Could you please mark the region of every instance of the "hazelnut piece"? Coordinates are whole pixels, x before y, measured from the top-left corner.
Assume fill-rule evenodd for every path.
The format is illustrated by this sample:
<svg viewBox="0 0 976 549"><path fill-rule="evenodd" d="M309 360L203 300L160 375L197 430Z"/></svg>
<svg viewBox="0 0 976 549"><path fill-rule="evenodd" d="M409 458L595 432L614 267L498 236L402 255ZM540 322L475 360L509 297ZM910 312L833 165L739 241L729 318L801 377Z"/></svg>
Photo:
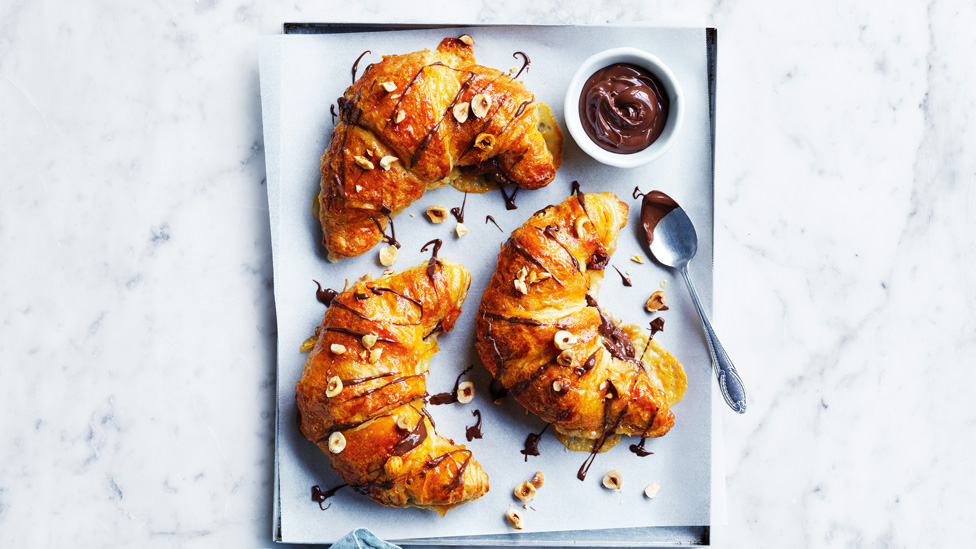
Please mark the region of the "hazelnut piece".
<svg viewBox="0 0 976 549"><path fill-rule="evenodd" d="M390 81L388 81L380 84L381 87L387 92L391 92L395 91L397 87L396 84Z"/></svg>
<svg viewBox="0 0 976 549"><path fill-rule="evenodd" d="M609 489L613 489L620 490L622 486L622 473L617 470L612 470L605 474L602 482L603 486Z"/></svg>
<svg viewBox="0 0 976 549"><path fill-rule="evenodd" d="M343 345L334 343L330 345L330 350L333 354L340 355L344 354L346 351L346 347Z"/></svg>
<svg viewBox="0 0 976 549"><path fill-rule="evenodd" d="M474 392L474 386L473 382L468 381L464 381L458 385L458 393L457 397L459 403L463 404L467 404L473 400Z"/></svg>
<svg viewBox="0 0 976 549"><path fill-rule="evenodd" d="M374 348L370 350L370 353L368 358L368 362L372 364L376 363L382 354L382 348Z"/></svg>
<svg viewBox="0 0 976 549"><path fill-rule="evenodd" d="M464 44L470 47L474 45L475 44L474 40L471 36L467 34L463 34L457 39L460 41Z"/></svg>
<svg viewBox="0 0 976 549"><path fill-rule="evenodd" d="M514 285L517 290L524 295L527 295L528 291L525 281L521 279L514 280Z"/></svg>
<svg viewBox="0 0 976 549"><path fill-rule="evenodd" d="M406 115L404 111L400 110L399 109L396 113L395 117L394 122L398 124L402 122L405 118Z"/></svg>
<svg viewBox="0 0 976 549"><path fill-rule="evenodd" d="M515 496L524 503L531 501L535 497L536 489L529 481L524 481L515 488L514 493Z"/></svg>
<svg viewBox="0 0 976 549"><path fill-rule="evenodd" d="M427 208L426 213L432 223L442 223L447 218L448 212L448 208L441 206L431 206Z"/></svg>
<svg viewBox="0 0 976 549"><path fill-rule="evenodd" d="M343 389L343 385L341 379L337 376L333 376L329 379L327 387L326 396L330 398L335 396L339 394Z"/></svg>
<svg viewBox="0 0 976 549"><path fill-rule="evenodd" d="M328 442L328 447L331 453L337 454L343 451L346 445L346 441L344 435L340 432L337 431L332 433L329 437Z"/></svg>
<svg viewBox="0 0 976 549"><path fill-rule="evenodd" d="M462 223L458 223L456 227L456 233L459 239L461 237L468 232L468 231L464 224Z"/></svg>
<svg viewBox="0 0 976 549"><path fill-rule="evenodd" d="M367 349L371 349L375 344L378 338L375 334L367 334L361 337L361 342L363 347Z"/></svg>
<svg viewBox="0 0 976 549"><path fill-rule="evenodd" d="M567 331L561 330L556 332L554 339L554 343L557 348L561 350L566 350L575 346L579 339L574 335Z"/></svg>
<svg viewBox="0 0 976 549"><path fill-rule="evenodd" d="M354 158L356 164L365 170L370 170L374 169L374 164L369 160L365 157L360 155L355 155Z"/></svg>
<svg viewBox="0 0 976 549"><path fill-rule="evenodd" d="M646 487L644 491L645 496L649 498L654 498L657 494L660 488L659 483L653 482Z"/></svg>
<svg viewBox="0 0 976 549"><path fill-rule="evenodd" d="M476 118L483 118L489 110L492 104L491 97L483 93L475 95L471 103L471 109Z"/></svg>
<svg viewBox="0 0 976 549"><path fill-rule="evenodd" d="M506 517L510 526L515 529L522 529L524 524L522 515L519 511L513 508L511 508L506 511Z"/></svg>
<svg viewBox="0 0 976 549"><path fill-rule="evenodd" d="M398 251L396 247L392 245L381 248L379 253L379 257L380 263L384 266L391 266L395 262L398 257Z"/></svg>
<svg viewBox="0 0 976 549"><path fill-rule="evenodd" d="M467 102L462 102L455 105L452 110L454 117L458 123L463 123L467 120L469 112L470 104Z"/></svg>
<svg viewBox="0 0 976 549"><path fill-rule="evenodd" d="M397 427L403 430L409 431L413 429L416 425L412 424L409 417L409 414L405 413L397 417L396 422Z"/></svg>
<svg viewBox="0 0 976 549"><path fill-rule="evenodd" d="M662 308L665 304L665 295L663 291L659 290L652 293L645 305L645 309L649 312L656 312Z"/></svg>
<svg viewBox="0 0 976 549"><path fill-rule="evenodd" d="M642 256L636 254L630 259L633 261L640 264L644 264L644 260Z"/></svg>
<svg viewBox="0 0 976 549"><path fill-rule="evenodd" d="M544 477L543 472L539 471L532 477L531 483L534 487L539 488L543 487L544 481Z"/></svg>
<svg viewBox="0 0 976 549"><path fill-rule="evenodd" d="M380 166L384 171L388 171L392 165L392 163L398 160L398 157L394 156L387 155L382 157L379 162Z"/></svg>
<svg viewBox="0 0 976 549"><path fill-rule="evenodd" d="M564 350L558 355L556 360L558 365L565 367L570 367L573 362L574 355L571 349Z"/></svg>
<svg viewBox="0 0 976 549"><path fill-rule="evenodd" d="M492 151L495 143L495 136L487 133L483 133L478 135L474 146L480 150L487 152Z"/></svg>

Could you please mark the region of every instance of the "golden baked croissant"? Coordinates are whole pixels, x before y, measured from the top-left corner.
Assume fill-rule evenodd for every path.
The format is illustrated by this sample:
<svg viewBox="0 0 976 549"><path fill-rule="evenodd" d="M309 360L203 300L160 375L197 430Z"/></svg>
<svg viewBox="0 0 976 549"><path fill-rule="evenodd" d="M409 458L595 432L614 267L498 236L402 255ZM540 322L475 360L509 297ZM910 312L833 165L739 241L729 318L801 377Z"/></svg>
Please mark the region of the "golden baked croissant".
<svg viewBox="0 0 976 549"><path fill-rule="evenodd" d="M655 437L664 435L673 425L672 405L683 397L686 377L680 364L637 326L621 326L597 305L593 296L615 246L618 232L626 224L628 207L611 193L587 194L578 193L558 205L537 212L526 223L514 231L499 253L496 271L483 295L476 319L476 346L481 359L493 375L525 408L551 423L559 436L598 440L596 450L613 434Z"/></svg>
<svg viewBox="0 0 976 549"><path fill-rule="evenodd" d="M425 50L404 55L384 56L383 60L367 67L363 75L338 100L340 115L330 142L320 163L321 178L317 206L323 232L323 244L333 259L360 255L382 240L387 223L428 189L462 179L462 171L489 174L500 183L513 183L528 190L543 187L553 179L561 158L561 134L545 104L536 103L533 95L520 82L495 69L476 65L470 38L466 34L461 39L445 38L435 51Z"/></svg>
<svg viewBox="0 0 976 549"><path fill-rule="evenodd" d="M461 266L446 259L435 259L415 268L376 279L361 280L332 299L296 390L300 430L330 456L333 469L350 485L381 504L399 507L412 506L437 510L441 512L481 496L488 490L488 477L470 451L437 433L425 407L426 379L430 358L437 350L437 331L450 331L460 313L470 281L470 274Z"/></svg>

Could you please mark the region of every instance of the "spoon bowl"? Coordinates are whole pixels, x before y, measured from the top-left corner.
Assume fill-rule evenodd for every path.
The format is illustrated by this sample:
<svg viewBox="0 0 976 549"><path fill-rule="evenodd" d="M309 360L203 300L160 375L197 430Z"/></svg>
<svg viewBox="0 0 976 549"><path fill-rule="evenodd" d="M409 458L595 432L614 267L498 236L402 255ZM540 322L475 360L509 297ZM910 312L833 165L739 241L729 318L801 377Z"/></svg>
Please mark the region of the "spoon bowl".
<svg viewBox="0 0 976 549"><path fill-rule="evenodd" d="M740 378L727 354L718 339L704 310L688 270L688 264L697 252L698 240L692 221L684 210L670 197L659 191L652 191L643 195L641 219L646 243L653 257L661 264L678 270L685 281L702 323L708 345L714 371L724 400L735 412L744 413L747 405L745 391Z"/></svg>

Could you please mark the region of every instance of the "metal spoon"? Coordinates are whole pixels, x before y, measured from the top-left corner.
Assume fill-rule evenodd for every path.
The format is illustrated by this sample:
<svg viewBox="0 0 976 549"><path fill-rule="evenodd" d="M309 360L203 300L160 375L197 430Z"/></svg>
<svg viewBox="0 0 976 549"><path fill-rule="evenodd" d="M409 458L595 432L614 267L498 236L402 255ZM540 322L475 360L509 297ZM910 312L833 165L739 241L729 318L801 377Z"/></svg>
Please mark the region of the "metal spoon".
<svg viewBox="0 0 976 549"><path fill-rule="evenodd" d="M722 395L729 406L738 413L744 413L746 409L746 394L740 378L732 363L718 339L704 310L688 270L688 263L696 254L698 243L697 235L691 220L683 209L670 197L659 191L652 191L643 196L641 218L647 244L654 258L663 265L677 269L684 278L702 323L708 344L714 370Z"/></svg>

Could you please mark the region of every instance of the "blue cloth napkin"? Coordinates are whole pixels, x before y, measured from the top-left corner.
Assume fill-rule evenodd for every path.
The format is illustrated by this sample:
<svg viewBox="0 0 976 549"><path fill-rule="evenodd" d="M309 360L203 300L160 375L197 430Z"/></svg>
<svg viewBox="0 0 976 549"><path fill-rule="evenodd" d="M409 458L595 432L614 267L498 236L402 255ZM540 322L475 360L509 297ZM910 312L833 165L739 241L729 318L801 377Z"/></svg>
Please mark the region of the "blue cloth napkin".
<svg viewBox="0 0 976 549"><path fill-rule="evenodd" d="M344 536L331 546L334 549L400 549L400 547L377 538L369 529L361 528L350 532Z"/></svg>

